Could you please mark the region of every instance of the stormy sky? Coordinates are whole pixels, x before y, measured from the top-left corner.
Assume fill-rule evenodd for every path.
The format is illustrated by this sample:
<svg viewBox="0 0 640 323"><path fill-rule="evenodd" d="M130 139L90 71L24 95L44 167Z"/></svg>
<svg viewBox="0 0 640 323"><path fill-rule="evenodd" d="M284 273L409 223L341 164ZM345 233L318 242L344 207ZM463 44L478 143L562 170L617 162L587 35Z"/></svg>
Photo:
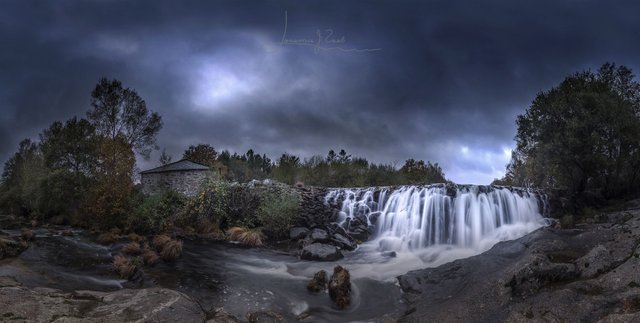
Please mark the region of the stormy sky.
<svg viewBox="0 0 640 323"><path fill-rule="evenodd" d="M177 160L189 144L204 143L242 153L250 148L275 158L285 151L305 157L343 148L351 154L399 166L409 157L440 163L449 179L459 183L487 184L502 175L514 142L516 115L523 113L537 93L558 84L568 74L589 68L594 69L608 60L640 70L640 4L629 1L380 1L64 1L0 1L0 163L12 156L21 138L34 138L53 121L86 115L91 91L100 77L115 78L138 91L151 109L160 113L165 123L156 142ZM158 165L158 151L147 161L139 159L138 166L143 169Z"/></svg>

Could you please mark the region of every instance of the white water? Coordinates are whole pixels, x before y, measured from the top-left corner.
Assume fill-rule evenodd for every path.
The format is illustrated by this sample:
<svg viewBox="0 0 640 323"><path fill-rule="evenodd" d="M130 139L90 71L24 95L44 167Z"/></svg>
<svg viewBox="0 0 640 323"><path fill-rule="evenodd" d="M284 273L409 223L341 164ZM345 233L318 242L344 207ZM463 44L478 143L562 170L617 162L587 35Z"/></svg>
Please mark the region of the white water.
<svg viewBox="0 0 640 323"><path fill-rule="evenodd" d="M367 245L375 244L380 251L410 251L422 253L435 247L444 247L469 250L474 254L487 250L497 242L518 238L544 225L544 220L539 205L539 197L535 192L519 189L514 192L507 188L493 187L463 186L457 187L454 197L448 196L446 187L440 185L427 187L407 186L393 190L383 189L377 193L375 189L341 189L330 191L324 200L328 203L343 200L338 221L348 229L352 219L361 218L374 228L373 239Z"/></svg>

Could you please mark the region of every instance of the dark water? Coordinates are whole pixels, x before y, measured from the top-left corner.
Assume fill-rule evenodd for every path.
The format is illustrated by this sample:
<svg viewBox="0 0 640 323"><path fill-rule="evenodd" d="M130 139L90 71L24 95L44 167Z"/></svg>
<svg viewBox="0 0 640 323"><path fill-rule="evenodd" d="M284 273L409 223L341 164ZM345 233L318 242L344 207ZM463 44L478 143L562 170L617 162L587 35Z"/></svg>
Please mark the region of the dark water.
<svg viewBox="0 0 640 323"><path fill-rule="evenodd" d="M30 287L41 286L55 288L67 291L78 290L92 290L109 291L126 288L158 286L179 290L199 301L206 310L221 308L243 319L248 311L269 310L281 314L289 321L300 320L314 322L372 321L388 313L402 311L401 293L394 278L395 272L383 272L385 263L395 260L361 249L348 255L341 261L329 263L302 261L291 255L273 250L261 249L248 249L225 243L185 241L182 257L175 262L169 263L161 262L153 267L144 269L144 281L136 286L118 277L111 269L112 256L116 254L123 243L107 247L91 242L82 231L76 230L74 236L69 237L60 235L61 230L37 229L36 238L19 257L0 261L0 275L12 276L25 285ZM339 264L351 271L352 281L352 304L346 311L335 308L326 292L314 294L306 291L306 285L315 272L321 269L331 273L334 266ZM4 230L5 234L18 235L19 231Z"/></svg>
<svg viewBox="0 0 640 323"><path fill-rule="evenodd" d="M448 245L438 245L410 251L402 250L395 253L393 257L381 251L388 242L389 237L382 237L359 246L356 251L345 253L345 258L336 262L313 262L300 260L288 253L269 249L247 249L233 244L184 240L182 257L171 263L161 262L153 267L145 267L143 279L135 283L120 279L111 268L112 258L126 242L121 242L107 247L92 242L82 230L74 230L74 236L61 236L64 227L35 230L36 238L19 257L0 261L0 275L12 276L25 285L50 287L67 291L78 290L112 291L122 288L133 288L157 286L178 290L196 299L206 311L222 308L240 318L244 318L247 312L270 310L284 316L288 321L329 322L374 321L390 313L396 316L406 311L396 277L411 270L438 266L450 261L475 255L487 250L499 241L513 239L532 231L536 226L518 225L505 225L488 238L481 240L472 248L465 248ZM352 282L352 304L345 310L339 310L334 306L326 292L314 294L306 291L306 285L316 272L322 269L331 274L335 265L341 265L350 271ZM20 230L0 230L3 234L20 235Z"/></svg>

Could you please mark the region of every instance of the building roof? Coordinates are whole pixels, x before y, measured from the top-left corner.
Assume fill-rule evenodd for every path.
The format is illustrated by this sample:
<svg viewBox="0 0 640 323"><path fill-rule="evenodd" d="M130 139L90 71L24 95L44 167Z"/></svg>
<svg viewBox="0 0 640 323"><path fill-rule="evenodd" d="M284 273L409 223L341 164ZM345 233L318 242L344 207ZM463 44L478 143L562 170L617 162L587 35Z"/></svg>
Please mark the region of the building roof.
<svg viewBox="0 0 640 323"><path fill-rule="evenodd" d="M208 170L209 168L208 166L190 161L185 159L184 159L171 163L158 167L140 172L140 174L146 174L155 173L184 171L197 170Z"/></svg>

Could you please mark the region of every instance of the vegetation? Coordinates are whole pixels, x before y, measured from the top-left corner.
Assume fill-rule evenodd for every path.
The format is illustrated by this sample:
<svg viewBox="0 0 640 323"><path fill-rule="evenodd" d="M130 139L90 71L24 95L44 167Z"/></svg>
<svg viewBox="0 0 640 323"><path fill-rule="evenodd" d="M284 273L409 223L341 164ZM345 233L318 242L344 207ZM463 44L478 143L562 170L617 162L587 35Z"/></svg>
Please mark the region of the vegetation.
<svg viewBox="0 0 640 323"><path fill-rule="evenodd" d="M640 86L629 68L606 63L597 72L585 71L574 74L552 89L539 93L525 113L517 118L516 148L513 152L511 161L507 166L506 176L495 183L520 186L531 186L564 191L572 199L576 211L599 200L615 198L638 192L640 185Z"/></svg>
<svg viewBox="0 0 640 323"><path fill-rule="evenodd" d="M299 209L299 198L295 193L279 192L265 192L262 197L262 201L257 215L258 224L263 227L265 231L269 232L271 236L278 237L283 237L287 235L290 228L295 222Z"/></svg>
<svg viewBox="0 0 640 323"><path fill-rule="evenodd" d="M243 227L232 227L227 231L228 239L232 241L238 241L242 246L251 247L258 247L263 246L266 236L262 233L261 229L257 228L251 229Z"/></svg>

